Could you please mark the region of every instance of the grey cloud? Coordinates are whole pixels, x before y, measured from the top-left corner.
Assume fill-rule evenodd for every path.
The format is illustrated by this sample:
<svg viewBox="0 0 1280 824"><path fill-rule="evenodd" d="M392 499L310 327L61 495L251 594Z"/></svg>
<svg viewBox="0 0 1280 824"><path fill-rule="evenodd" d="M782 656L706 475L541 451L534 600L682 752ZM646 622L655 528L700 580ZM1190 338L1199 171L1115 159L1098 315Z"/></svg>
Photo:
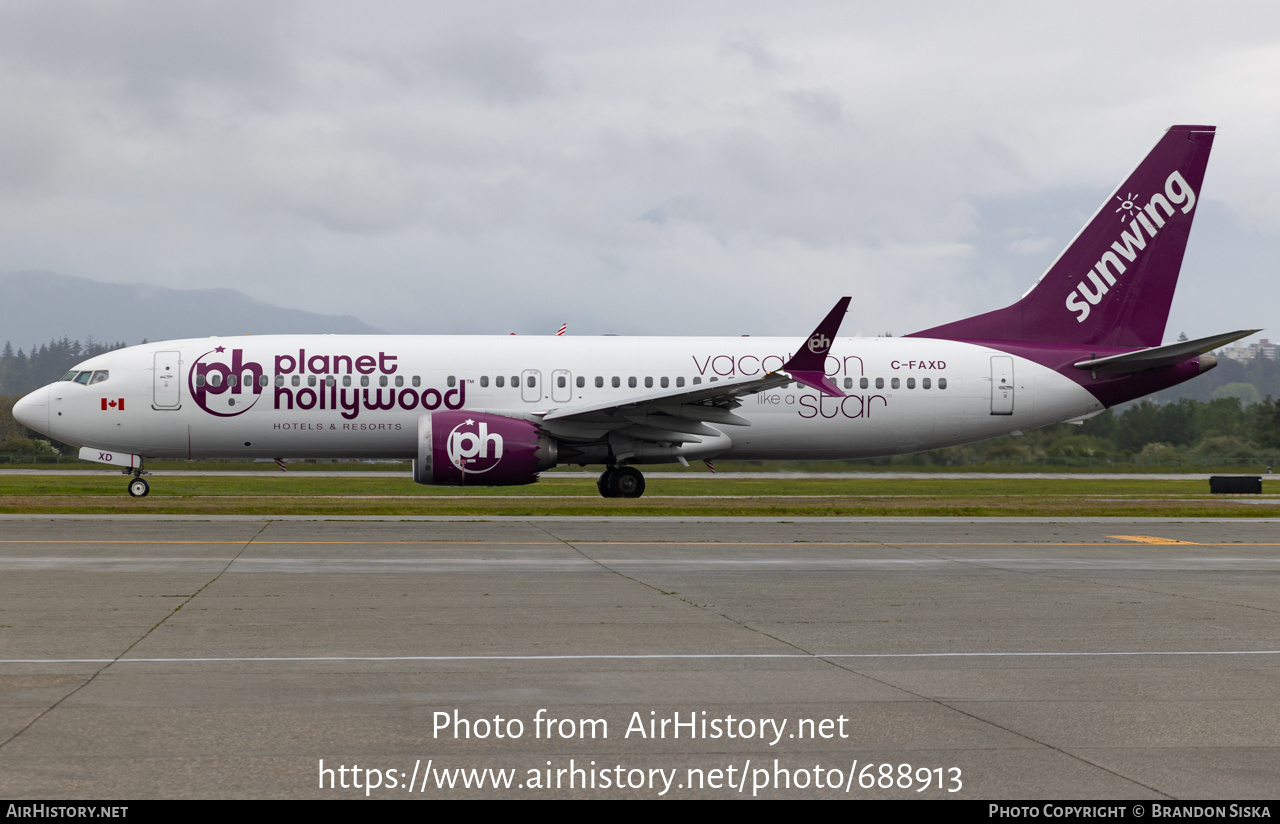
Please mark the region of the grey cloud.
<svg viewBox="0 0 1280 824"><path fill-rule="evenodd" d="M765 43L765 36L762 32L750 31L735 31L722 39L719 53L725 56L745 58L754 69L761 71L770 71L784 66L784 59Z"/></svg>
<svg viewBox="0 0 1280 824"><path fill-rule="evenodd" d="M639 219L658 226L665 226L674 221L687 221L695 223L710 224L712 220L711 212L698 199L691 196L679 196L670 199L646 211Z"/></svg>
<svg viewBox="0 0 1280 824"><path fill-rule="evenodd" d="M423 55L423 62L444 78L458 82L489 101L513 104L548 94L551 89L550 76L546 67L544 50L531 41L504 28L490 30L457 30L440 37Z"/></svg>
<svg viewBox="0 0 1280 824"><path fill-rule="evenodd" d="M162 0L105 0L88 4L42 0L38 2L7 2L0 9L0 60L11 65L22 65L53 76L78 76L119 83L123 88L149 93L186 82L258 84L282 70L279 33L292 4L276 0L235 0L173 3Z"/></svg>
<svg viewBox="0 0 1280 824"><path fill-rule="evenodd" d="M802 117L818 125L832 127L843 125L845 120L842 102L840 96L830 89L801 89L783 93L783 97L789 102L794 111Z"/></svg>

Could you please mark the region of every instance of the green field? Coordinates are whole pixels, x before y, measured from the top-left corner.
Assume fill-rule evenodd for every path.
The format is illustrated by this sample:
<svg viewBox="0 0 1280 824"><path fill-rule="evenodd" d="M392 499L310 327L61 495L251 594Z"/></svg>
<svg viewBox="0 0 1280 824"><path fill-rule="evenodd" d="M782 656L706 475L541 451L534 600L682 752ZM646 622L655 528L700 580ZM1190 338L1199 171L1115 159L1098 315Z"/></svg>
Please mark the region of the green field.
<svg viewBox="0 0 1280 824"><path fill-rule="evenodd" d="M634 515L799 517L804 516L1061 516L1280 517L1280 497L1209 494L1206 480L1123 480L1080 478L1050 480L1029 478L899 479L860 476L852 478L788 479L762 473L759 478L733 479L703 475L688 478L650 478L645 496L634 500L602 499L597 493L593 474L557 472L530 486L495 488L428 487L415 484L406 476L373 478L343 476L305 477L281 473L225 477L209 477L159 474L151 478L152 493L144 500L127 497L123 475L107 472L95 476L0 475L0 513L218 514L274 515L493 516Z"/></svg>

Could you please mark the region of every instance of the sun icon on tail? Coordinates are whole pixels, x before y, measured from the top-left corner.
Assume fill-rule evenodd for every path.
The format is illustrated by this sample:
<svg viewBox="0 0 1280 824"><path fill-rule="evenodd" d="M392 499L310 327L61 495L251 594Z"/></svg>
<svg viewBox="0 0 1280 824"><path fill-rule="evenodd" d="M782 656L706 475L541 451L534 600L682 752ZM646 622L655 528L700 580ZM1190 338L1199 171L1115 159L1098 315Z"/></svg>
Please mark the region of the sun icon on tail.
<svg viewBox="0 0 1280 824"><path fill-rule="evenodd" d="M1117 194L1116 199L1120 205L1116 208L1115 212L1126 212L1119 217L1122 221L1128 218L1132 218L1136 209L1135 202L1138 198L1138 194L1130 193L1124 199Z"/></svg>

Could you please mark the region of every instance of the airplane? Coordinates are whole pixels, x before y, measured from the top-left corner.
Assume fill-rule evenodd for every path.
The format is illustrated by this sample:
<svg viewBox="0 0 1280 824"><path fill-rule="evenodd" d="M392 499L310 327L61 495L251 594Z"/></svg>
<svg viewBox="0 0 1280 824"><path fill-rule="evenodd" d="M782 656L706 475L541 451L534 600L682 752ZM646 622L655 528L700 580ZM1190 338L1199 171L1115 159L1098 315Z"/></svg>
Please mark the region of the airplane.
<svg viewBox="0 0 1280 824"><path fill-rule="evenodd" d="M1214 126L1179 125L1169 128L1034 285L1015 304L898 338L838 335L852 298L843 296L807 338L711 337L416 336L281 335L178 340L130 347L85 359L58 381L26 395L12 409L16 419L31 429L79 448L82 459L121 467L133 497L149 493L145 460L182 458L411 459L413 481L431 485L494 486L534 483L542 472L562 464L603 465L597 486L603 497L637 498L646 488L640 465L719 460L856 459L924 451L1012 434L1058 422L1080 422L1110 407L1185 381L1217 365L1211 351L1258 329L1162 345L1166 322L1215 132Z"/></svg>

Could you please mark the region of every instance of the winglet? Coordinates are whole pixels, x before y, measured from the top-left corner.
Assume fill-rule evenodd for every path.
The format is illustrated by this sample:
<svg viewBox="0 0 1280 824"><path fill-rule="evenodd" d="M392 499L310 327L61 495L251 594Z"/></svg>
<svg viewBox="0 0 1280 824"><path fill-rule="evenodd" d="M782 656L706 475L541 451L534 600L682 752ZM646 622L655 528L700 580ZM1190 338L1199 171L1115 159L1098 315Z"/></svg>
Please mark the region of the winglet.
<svg viewBox="0 0 1280 824"><path fill-rule="evenodd" d="M827 355L837 334L852 297L847 296L841 298L808 338L805 344L781 369L798 382L829 395L840 397L846 395L826 375L825 364Z"/></svg>

